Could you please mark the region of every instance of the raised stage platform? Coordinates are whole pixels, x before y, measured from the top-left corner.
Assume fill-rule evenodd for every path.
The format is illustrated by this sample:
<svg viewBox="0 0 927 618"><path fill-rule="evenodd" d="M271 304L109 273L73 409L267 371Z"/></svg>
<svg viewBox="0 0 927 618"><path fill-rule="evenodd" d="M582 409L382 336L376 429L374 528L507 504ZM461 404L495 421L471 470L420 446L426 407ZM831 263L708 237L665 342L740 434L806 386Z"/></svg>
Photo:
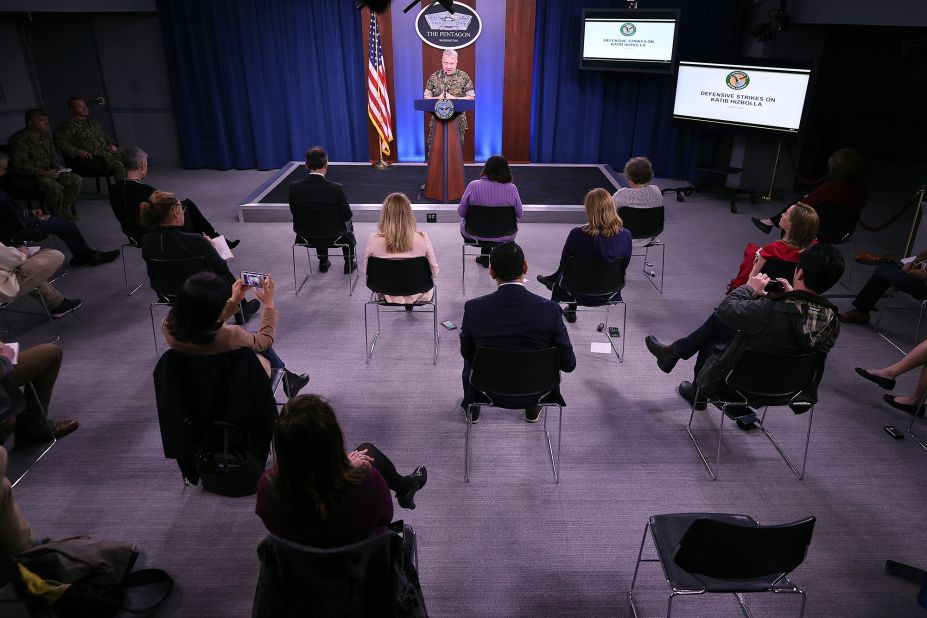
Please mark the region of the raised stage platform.
<svg viewBox="0 0 927 618"><path fill-rule="evenodd" d="M586 164L512 164L512 172L524 206L523 222L580 223L585 221L583 198L589 189L599 187L614 191L623 186L623 178L608 165ZM455 222L459 220L456 213L457 203L443 204L425 198L420 187L425 181L427 165L414 163L397 163L385 169L375 168L368 163L333 163L329 165L328 179L343 184L357 222L377 222L383 199L391 192L400 191L409 196L418 220L424 222L426 213L436 213L438 222ZM279 174L260 187L239 206L239 220L243 222L290 222L291 218L288 205L288 184L309 175L303 163L294 161L282 168ZM478 178L482 164L465 165L466 182Z"/></svg>

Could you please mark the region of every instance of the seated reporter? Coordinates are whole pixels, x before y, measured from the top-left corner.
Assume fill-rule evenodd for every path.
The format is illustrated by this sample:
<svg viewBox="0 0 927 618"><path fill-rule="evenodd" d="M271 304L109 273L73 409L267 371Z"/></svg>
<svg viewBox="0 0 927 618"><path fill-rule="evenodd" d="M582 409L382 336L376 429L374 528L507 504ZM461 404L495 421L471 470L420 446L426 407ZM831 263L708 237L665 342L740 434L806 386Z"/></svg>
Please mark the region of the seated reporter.
<svg viewBox="0 0 927 618"><path fill-rule="evenodd" d="M115 182L110 189L110 204L124 234L136 244L141 244L142 238L148 231L141 220L141 203L150 201L151 195L157 191L154 187L143 182L148 173L148 154L139 148L134 147L123 150L122 160L126 170L126 178ZM185 231L205 235L212 239L221 235L206 218L191 200L185 199L180 202L184 205L185 217L182 226ZM241 241L225 239L229 248L234 249Z"/></svg>
<svg viewBox="0 0 927 618"><path fill-rule="evenodd" d="M13 364L14 348L0 341L0 445L4 442L11 431L15 431L15 443L18 448L40 442L50 441L52 431L56 438L64 437L77 429L79 425L76 420L50 421L47 417L52 393L59 371L63 356L62 348L52 344L43 344L20 350L16 365ZM22 388L31 382L40 401L38 402L29 387L24 393Z"/></svg>
<svg viewBox="0 0 927 618"><path fill-rule="evenodd" d="M86 265L95 266L111 262L119 256L119 250L100 252L89 247L76 223L72 220L63 217L46 215L39 209L27 213L8 195L0 189L0 207L7 211L1 219L5 225L5 229L0 229L0 234L5 242L11 241L15 243L42 240L53 234L58 236L66 245L72 254L71 265L76 266ZM0 151L0 178L5 176L9 162L7 155Z"/></svg>
<svg viewBox="0 0 927 618"><path fill-rule="evenodd" d="M868 324L870 319L870 313L890 287L913 295L918 298L925 298L927 294L927 250L924 250L905 263L887 259L880 261L875 271L870 277L852 302L854 308L840 315L840 320L845 323L858 324Z"/></svg>
<svg viewBox="0 0 927 618"><path fill-rule="evenodd" d="M251 348L258 356L269 376L272 369L285 369L283 384L287 397L293 397L309 382L307 374L297 374L290 371L272 348L279 314L274 304L275 286L272 278L268 276L264 279L263 287L246 287L240 279L234 282L230 298L225 281L216 274L205 272L191 276L183 286L168 315L162 323L162 331L167 342L171 348L188 353L210 355L222 354L238 348ZM258 333L252 333L239 326L224 323L236 313L249 288L264 303Z"/></svg>
<svg viewBox="0 0 927 618"><path fill-rule="evenodd" d="M660 188L650 183L654 176L651 161L645 157L633 157L626 162L623 173L631 186L618 189L612 196L613 202L616 209L627 208L655 208L664 206L664 199ZM644 246L655 239L640 238L633 241L634 246Z"/></svg>
<svg viewBox="0 0 927 618"><path fill-rule="evenodd" d="M516 220L522 220L523 208L517 187L514 183L509 164L502 155L493 155L485 162L479 178L469 183L462 197L457 212L461 218L460 232L465 241L484 241L501 243L514 240L515 236L492 238L473 238L465 232L466 217L469 206L504 207L514 207ZM482 247L480 256L475 261L488 269L491 247Z"/></svg>
<svg viewBox="0 0 927 618"><path fill-rule="evenodd" d="M835 343L840 330L836 307L821 295L833 286L843 274L844 260L838 251L830 245L822 244L813 246L801 253L792 285L780 278L784 292L767 295L765 290L770 280L765 274L759 273L725 297L712 315L692 333L668 345L662 345L653 335L645 338L647 349L656 357L658 366L664 373L670 373L678 361L698 355L695 367L695 384L686 380L678 386L678 393L691 404L695 396L696 384L708 396L718 391L740 348L750 347L764 351L791 354L813 352L828 352ZM739 346L728 345L739 331L744 334Z"/></svg>
<svg viewBox="0 0 927 618"><path fill-rule="evenodd" d="M552 291L552 300L557 302L570 301L573 297L560 288L558 282L565 269L567 261L571 256L594 259L611 264L620 259L629 260L632 252L632 240L630 231L624 228L622 220L617 214L611 195L605 189L593 189L586 194L585 207L587 222L584 226L573 228L569 234L563 248L559 266L556 272L549 276L538 275L537 280ZM577 303L571 302L563 312L567 322L575 322ZM603 299L591 297L577 299L584 304L593 306L604 303Z"/></svg>
<svg viewBox="0 0 927 618"><path fill-rule="evenodd" d="M365 443L346 454L344 436L330 403L316 395L302 395L287 402L278 420L273 440L275 455L274 467L262 475L258 485L255 511L270 533L307 546L329 548L352 544L386 529L393 519L393 506L389 491L395 492L399 507L415 509L414 495L427 483L427 469L421 465L410 475L400 476L391 461L371 444Z"/></svg>
<svg viewBox="0 0 927 618"><path fill-rule="evenodd" d="M916 414L923 416L923 406L918 412L918 407L927 392L927 340L923 341L896 363L883 368L867 370L859 367L854 368L859 375L887 390L894 390L898 377L917 368L921 369L913 395L900 397L890 394L883 395L884 401L889 405L908 414Z"/></svg>
<svg viewBox="0 0 927 618"><path fill-rule="evenodd" d="M439 270L431 241L424 231L418 231L409 200L404 193L391 193L384 201L377 229L368 239L364 257L364 268L366 272L368 257L375 257L389 259L408 259L418 257L427 257L433 279L437 277ZM386 296L385 300L392 303L405 304L408 311L412 310L412 302L432 300L433 290L416 296Z"/></svg>
<svg viewBox="0 0 927 618"><path fill-rule="evenodd" d="M183 259L200 256L206 259L212 271L226 282L226 293L229 294L236 279L232 274L225 260L221 258L210 242L203 234L187 231L185 227L186 218L184 205L172 193L155 191L146 202L142 202L140 208L142 224L150 230L142 240L142 256L149 263L152 259L167 260ZM245 321L261 307L257 299L245 302L243 308Z"/></svg>
<svg viewBox="0 0 927 618"><path fill-rule="evenodd" d="M67 299L47 281L60 269L64 261L64 255L59 251L44 249L32 254L24 247L16 248L0 244L0 303L10 302L26 294L31 294L39 303L43 301L52 318L61 318L82 307L82 302L79 298Z"/></svg>

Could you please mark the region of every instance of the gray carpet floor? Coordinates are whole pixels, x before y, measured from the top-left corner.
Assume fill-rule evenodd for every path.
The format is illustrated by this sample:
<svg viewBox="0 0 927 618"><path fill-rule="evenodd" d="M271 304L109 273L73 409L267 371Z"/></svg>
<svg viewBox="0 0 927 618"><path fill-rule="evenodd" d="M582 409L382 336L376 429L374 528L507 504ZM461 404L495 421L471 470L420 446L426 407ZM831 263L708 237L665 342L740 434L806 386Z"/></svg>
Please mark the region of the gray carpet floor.
<svg viewBox="0 0 927 618"><path fill-rule="evenodd" d="M726 427L720 481L711 481L686 434L687 407L674 391L679 381L691 377L692 361L680 363L672 375L661 374L642 343L648 333L670 341L698 325L719 301L748 241L769 241L749 223L750 215L770 214L777 205L741 205L740 214L730 214L726 202L695 195L682 204L668 198L665 289L659 295L640 272L640 257L632 261L625 296L628 306L626 362L590 351L600 316L586 313L568 328L578 356L577 369L562 380L566 401L561 484L553 484L541 429L504 410L486 410L474 433L472 483L463 483L464 422L459 409L461 369L457 333L441 329L439 362L432 366L428 315L384 315L382 336L370 365L364 363L364 280L349 298L340 267L312 279L298 298L293 291L289 225L235 223L236 204L274 172L153 170L151 184L195 200L225 235L242 239L231 268L272 272L278 281L278 351L292 369L311 373L308 389L332 400L350 444L373 441L405 471L426 463L430 477L414 511L396 510L419 533L421 578L429 611L434 616L629 616L626 598L644 525L650 515L669 512L712 511L746 513L765 523L783 523L815 514L817 525L808 556L793 578L808 592L808 616L908 616L918 613L915 587L883 574L886 557L926 567L923 510L927 502L927 453L908 438L895 442L882 431L883 424L906 428L908 418L881 403L882 391L854 374L853 366L876 367L895 361L900 354L870 327L846 326L830 357L816 409L806 479L797 481L765 437ZM137 542L145 563L171 572L179 585L160 616L248 616L259 569L255 548L265 534L251 498L222 498L182 484L176 465L162 456L151 375L156 360L148 308L153 295L146 289L127 299L120 261L96 268L73 268L58 287L86 305L58 323L66 356L51 408L53 419L78 418L81 429L61 441L15 490L22 508L39 536L92 535ZM461 278L460 240L456 224L422 224L433 240L439 260L439 319L460 322L465 300L495 289L485 270L470 262ZM523 225L517 240L525 248L531 277L554 270L569 224ZM108 249L123 242L105 197L86 194L80 202L81 227L93 246ZM644 616L663 615L668 593L658 565L642 566L639 600ZM805 418L774 409L766 421L793 454L800 452ZM680 616L739 615L732 597L682 599L675 604ZM859 250L901 250L910 216L883 232L859 232ZM887 218L914 185L875 182L883 187L866 213L870 222ZM747 598L756 615L778 616L798 613L795 597L766 595ZM37 319L12 318L12 339L29 345L48 339L48 327ZM883 321L887 332L909 348L916 312L896 310ZM137 251L128 256L130 276L141 280L145 269ZM859 288L872 269L856 265L852 288ZM359 250L375 225L358 224ZM914 374L899 380L898 393L913 389Z"/></svg>

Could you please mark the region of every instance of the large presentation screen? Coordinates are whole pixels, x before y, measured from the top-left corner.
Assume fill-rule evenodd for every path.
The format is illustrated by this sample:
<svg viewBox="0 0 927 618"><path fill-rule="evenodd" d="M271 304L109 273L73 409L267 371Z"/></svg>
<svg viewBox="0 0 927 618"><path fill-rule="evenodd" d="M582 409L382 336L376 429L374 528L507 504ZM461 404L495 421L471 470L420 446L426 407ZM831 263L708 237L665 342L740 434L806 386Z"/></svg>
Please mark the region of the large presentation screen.
<svg viewBox="0 0 927 618"><path fill-rule="evenodd" d="M763 134L782 137L798 133L801 129L813 64L807 62L742 59L737 64L725 62L679 60L673 118L676 125L721 129L737 133Z"/></svg>
<svg viewBox="0 0 927 618"><path fill-rule="evenodd" d="M601 9L584 9L580 69L671 73L674 69L678 22L680 13L678 9L655 10Z"/></svg>

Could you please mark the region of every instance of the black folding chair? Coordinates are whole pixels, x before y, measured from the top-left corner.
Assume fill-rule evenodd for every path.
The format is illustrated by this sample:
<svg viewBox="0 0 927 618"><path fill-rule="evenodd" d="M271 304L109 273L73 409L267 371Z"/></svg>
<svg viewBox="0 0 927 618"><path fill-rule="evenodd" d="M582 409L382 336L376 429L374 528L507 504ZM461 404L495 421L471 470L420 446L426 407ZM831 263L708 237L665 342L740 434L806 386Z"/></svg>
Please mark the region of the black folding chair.
<svg viewBox="0 0 927 618"><path fill-rule="evenodd" d="M799 263L773 258L769 258L765 262L758 272L768 275L770 279L775 279L782 278L787 280L792 285L795 272Z"/></svg>
<svg viewBox="0 0 927 618"><path fill-rule="evenodd" d="M0 187L15 200L25 201L30 209L32 209L32 202L35 201L44 209L46 208L44 197L44 192L39 188L35 178L31 175L27 174L20 174L13 171L8 171L6 175L0 181ZM10 148L6 143L0 146L0 151L10 157Z"/></svg>
<svg viewBox="0 0 927 618"><path fill-rule="evenodd" d="M384 312L405 312L406 304L388 302L385 296L417 296L433 290L431 300L420 300L407 304L416 307L431 306L430 310L424 310L433 314L433 329L434 350L433 363L437 364L438 350L437 290L432 278L430 265L426 256L403 259L392 259L368 257L366 268L366 285L371 291L370 299L365 303L364 313L366 361L369 365L381 329L380 320L381 308L396 307L403 307L403 309L383 309ZM376 306L377 330L371 342L369 339L367 309L371 305Z"/></svg>
<svg viewBox="0 0 927 618"><path fill-rule="evenodd" d="M348 250L348 260L352 263L356 261L356 251L345 237L350 231L342 217L340 210L337 206L312 208L297 208L293 214L293 229L296 234L297 238L292 247L292 253L295 291L297 296L313 273L312 270L310 249L315 249L315 256L319 258L318 249L322 248ZM297 284L297 277L295 252L297 247L305 248L310 271L301 282ZM354 287L359 278L359 271L348 272L348 282L349 296L353 294Z"/></svg>
<svg viewBox="0 0 927 618"><path fill-rule="evenodd" d="M605 318L603 330L619 362L623 362L625 347L627 315L627 305L621 298L621 292L625 284L625 275L628 262L623 258L610 263L590 258L571 256L567 260L558 284L561 289L573 298L561 303L575 303L580 307L591 309L605 307ZM621 305L623 311L622 328L619 334L621 341L621 352L616 348L613 337L608 334L609 313L610 307ZM586 304L577 299L586 299L590 297L598 297L603 302L592 305Z"/></svg>
<svg viewBox="0 0 927 618"><path fill-rule="evenodd" d="M799 618L803 616L806 598L804 592L787 577L805 560L816 520L813 516L787 524L763 526L747 515L715 513L677 513L652 516L646 524L628 598L633 615L637 618L638 614L633 592L641 562L660 562L667 582L671 589L667 611L667 617L672 616L673 602L676 597L709 593L729 593L734 595L744 616L749 616L742 594L764 592L798 594L801 600ZM642 558L649 530L658 558Z"/></svg>
<svg viewBox="0 0 927 618"><path fill-rule="evenodd" d="M145 281L143 280L138 283L133 289L129 289L130 286L128 277L126 257L126 253L127 249L133 249L138 250L140 255L142 248L140 243L131 237L127 237L127 242L121 245L121 253L124 276L124 281L126 293L130 297L144 285Z"/></svg>
<svg viewBox="0 0 927 618"><path fill-rule="evenodd" d="M657 237L664 232L665 208L661 206L650 208L641 208L623 207L618 209L618 215L622 220L625 228L631 232L633 240L648 239L648 243L644 245L644 264L642 270L643 274L649 277L651 284L662 294L665 265L665 243ZM661 249L661 266L659 287L656 283L656 275L653 263L649 261L649 249L658 247ZM638 253L632 253L632 257L642 255Z"/></svg>
<svg viewBox="0 0 927 618"><path fill-rule="evenodd" d="M761 429L799 480L803 479L809 446L814 407L817 402L817 388L823 375L826 354L815 352L800 354L782 354L747 348L739 352L733 367L728 373L719 394L702 395L701 389L697 387L687 427L687 431L712 479L716 480L720 464L721 442L725 416L729 408L750 408L741 416L752 416L755 408L764 407L763 415L757 422ZM766 428L764 422L769 406L788 406L796 416L808 412L808 422L801 471L796 468ZM691 429L697 402L706 402L716 405L720 410L720 419L715 470L710 465ZM738 345L736 340L729 345Z"/></svg>
<svg viewBox="0 0 927 618"><path fill-rule="evenodd" d="M512 351L478 348L474 356L469 379L471 384L482 396L479 400L468 403L465 409L467 424L465 439L465 481L469 483L470 461L470 435L472 424L473 407L497 407L509 409L520 409L532 406L543 407L544 419L543 430L546 438L555 484L560 482L560 461L562 437L562 410L566 404L559 393L560 374L558 349L551 347L529 351ZM555 459L547 423L547 407L556 407L558 411L558 447ZM505 400L529 401L529 404L508 405Z"/></svg>
<svg viewBox="0 0 927 618"><path fill-rule="evenodd" d="M819 217L820 225L817 237L819 241L833 245L839 249L843 246L847 247L848 251L844 252L845 263L849 264L847 271L847 280L845 287L849 288L852 281L852 274L856 249L856 241L852 237L859 221L860 209L829 205L816 206Z"/></svg>
<svg viewBox="0 0 927 618"><path fill-rule="evenodd" d="M152 329L155 347L155 356L159 358L158 347L158 335L155 323L153 312L155 306L172 306L185 282L193 275L203 272L213 272L206 258L201 256L194 256L189 258L175 259L151 259L147 261L147 267L150 285L159 300L149 305Z"/></svg>
<svg viewBox="0 0 927 618"><path fill-rule="evenodd" d="M468 205L464 226L465 233L474 238L480 237L487 238L498 238L514 236L518 231L515 206L496 207ZM467 253L467 248L491 248L500 243L496 241L485 241L469 240L465 238L462 247L462 280L465 276L466 257L483 254Z"/></svg>
<svg viewBox="0 0 927 618"><path fill-rule="evenodd" d="M104 179L106 183L107 193L111 191L111 181L112 175L103 165L100 159L91 159L92 164L86 160L79 157L71 158L61 152L66 166L70 168L77 174L83 178L93 178L95 181L97 193L101 193L101 185L100 180ZM97 163L96 166L93 162Z"/></svg>

